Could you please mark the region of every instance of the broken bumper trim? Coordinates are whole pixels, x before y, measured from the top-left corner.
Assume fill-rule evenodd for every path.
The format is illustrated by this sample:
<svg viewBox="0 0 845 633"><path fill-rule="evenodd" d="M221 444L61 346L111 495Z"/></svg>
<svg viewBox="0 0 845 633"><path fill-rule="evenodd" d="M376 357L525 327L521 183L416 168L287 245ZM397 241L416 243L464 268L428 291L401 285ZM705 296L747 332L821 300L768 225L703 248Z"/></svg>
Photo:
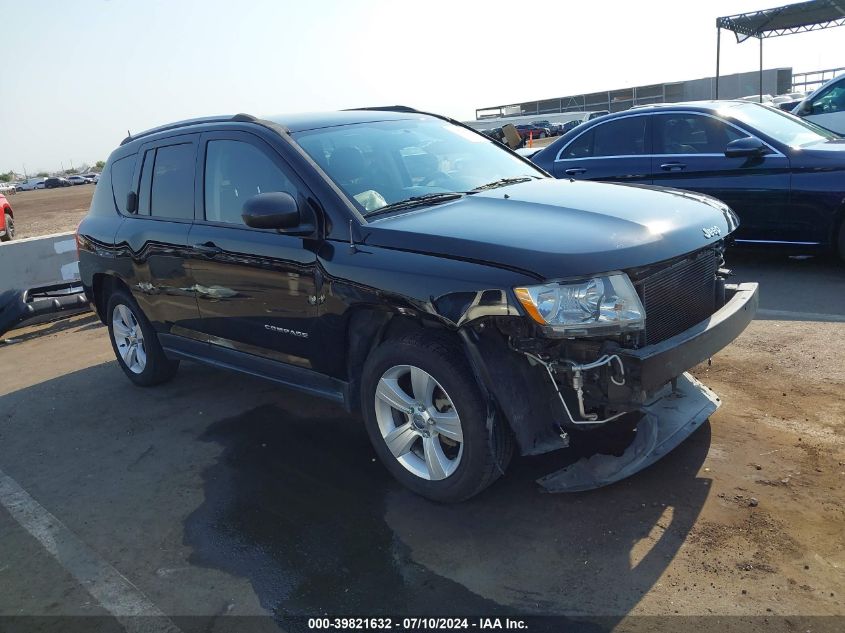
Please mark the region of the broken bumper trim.
<svg viewBox="0 0 845 633"><path fill-rule="evenodd" d="M576 492L596 489L624 479L651 465L682 443L722 404L716 394L686 372L678 380L674 391L667 386L665 395L641 410L646 414L638 424L634 440L620 457L598 454L580 460L561 470L536 480L547 492Z"/></svg>
<svg viewBox="0 0 845 633"><path fill-rule="evenodd" d="M626 372L633 376L644 391L653 392L695 365L709 358L736 338L754 318L758 305L758 283L743 283L736 285L726 285L726 294L729 298L726 304L708 319L665 341L638 349L625 349L617 352L625 364Z"/></svg>

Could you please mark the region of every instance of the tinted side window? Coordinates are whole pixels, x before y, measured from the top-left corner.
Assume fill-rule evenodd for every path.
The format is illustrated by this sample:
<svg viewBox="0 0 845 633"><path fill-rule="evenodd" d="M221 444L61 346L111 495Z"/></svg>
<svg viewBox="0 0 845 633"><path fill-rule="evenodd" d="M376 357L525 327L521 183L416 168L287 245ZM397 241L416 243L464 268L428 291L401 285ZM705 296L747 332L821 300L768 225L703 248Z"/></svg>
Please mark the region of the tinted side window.
<svg viewBox="0 0 845 633"><path fill-rule="evenodd" d="M112 191L116 207L122 212L126 211L127 196L131 188L132 177L135 167L137 155L132 155L120 159L114 162L111 166L110 170ZM99 180L108 182L107 178L103 177Z"/></svg>
<svg viewBox="0 0 845 633"><path fill-rule="evenodd" d="M155 150L155 157L150 194L150 214L155 217L186 219L193 219L194 211L195 146L189 143L160 147Z"/></svg>
<svg viewBox="0 0 845 633"><path fill-rule="evenodd" d="M568 146L561 156L562 159L575 159L593 156L593 147L594 131L591 130L584 133Z"/></svg>
<svg viewBox="0 0 845 633"><path fill-rule="evenodd" d="M244 202L254 195L269 192L287 192L296 197L296 189L290 179L276 163L256 146L246 142L231 140L210 140L207 145L205 167L205 185L204 189L205 219L209 221L243 224L241 215Z"/></svg>
<svg viewBox="0 0 845 633"><path fill-rule="evenodd" d="M644 116L621 118L594 127L594 139L593 156L613 156L642 155L646 153L645 146L645 134L647 118Z"/></svg>
<svg viewBox="0 0 845 633"><path fill-rule="evenodd" d="M720 154L724 152L727 144L731 141L744 136L741 132L722 121L711 117L692 114L669 114L656 117L655 142L655 154L696 154L701 153Z"/></svg>

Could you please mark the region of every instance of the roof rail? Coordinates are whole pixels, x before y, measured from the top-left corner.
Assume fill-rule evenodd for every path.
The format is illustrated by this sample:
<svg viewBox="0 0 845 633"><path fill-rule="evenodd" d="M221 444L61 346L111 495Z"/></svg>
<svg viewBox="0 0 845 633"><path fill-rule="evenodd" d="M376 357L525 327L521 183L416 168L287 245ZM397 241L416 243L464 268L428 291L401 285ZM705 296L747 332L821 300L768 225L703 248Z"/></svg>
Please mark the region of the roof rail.
<svg viewBox="0 0 845 633"><path fill-rule="evenodd" d="M395 105L391 106L376 106L352 108L349 108L344 111L353 111L357 110L372 111L387 111L411 113L422 113L418 110L409 106L399 105Z"/></svg>
<svg viewBox="0 0 845 633"><path fill-rule="evenodd" d="M258 119L250 114L240 113L235 115L217 116L202 117L184 120L164 125L149 129L134 135L129 135L119 144L122 146L134 140L160 132L176 129L189 126L207 123L230 122L256 122Z"/></svg>

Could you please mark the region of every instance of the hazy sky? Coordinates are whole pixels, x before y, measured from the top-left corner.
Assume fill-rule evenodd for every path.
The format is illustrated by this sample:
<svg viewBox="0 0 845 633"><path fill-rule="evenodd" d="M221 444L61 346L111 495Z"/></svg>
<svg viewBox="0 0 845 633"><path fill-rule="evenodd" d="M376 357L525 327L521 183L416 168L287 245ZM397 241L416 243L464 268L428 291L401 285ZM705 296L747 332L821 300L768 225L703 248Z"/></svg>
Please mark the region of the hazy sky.
<svg viewBox="0 0 845 633"><path fill-rule="evenodd" d="M4 65L0 78L0 170L51 170L105 158L127 133L188 117L244 111L255 115L399 103L471 120L477 107L715 75L716 17L777 6L784 0L606 0L601 2L417 0L302 0L291 2L276 0L76 0L72 1L0 0ZM766 40L764 67L792 66L796 72L845 66L845 27ZM723 31L722 73L754 70L759 62L757 41L737 45L732 34Z"/></svg>

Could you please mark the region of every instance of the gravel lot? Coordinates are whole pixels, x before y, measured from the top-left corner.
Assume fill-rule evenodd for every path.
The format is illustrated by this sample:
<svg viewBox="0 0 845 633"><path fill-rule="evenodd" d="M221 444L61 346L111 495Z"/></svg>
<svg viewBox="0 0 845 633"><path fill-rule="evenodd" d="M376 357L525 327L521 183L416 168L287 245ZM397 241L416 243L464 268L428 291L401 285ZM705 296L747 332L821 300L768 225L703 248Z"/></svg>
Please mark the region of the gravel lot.
<svg viewBox="0 0 845 633"><path fill-rule="evenodd" d="M15 225L18 239L38 236L74 230L88 211L95 187L90 184L69 187L19 192L8 199L15 213Z"/></svg>

